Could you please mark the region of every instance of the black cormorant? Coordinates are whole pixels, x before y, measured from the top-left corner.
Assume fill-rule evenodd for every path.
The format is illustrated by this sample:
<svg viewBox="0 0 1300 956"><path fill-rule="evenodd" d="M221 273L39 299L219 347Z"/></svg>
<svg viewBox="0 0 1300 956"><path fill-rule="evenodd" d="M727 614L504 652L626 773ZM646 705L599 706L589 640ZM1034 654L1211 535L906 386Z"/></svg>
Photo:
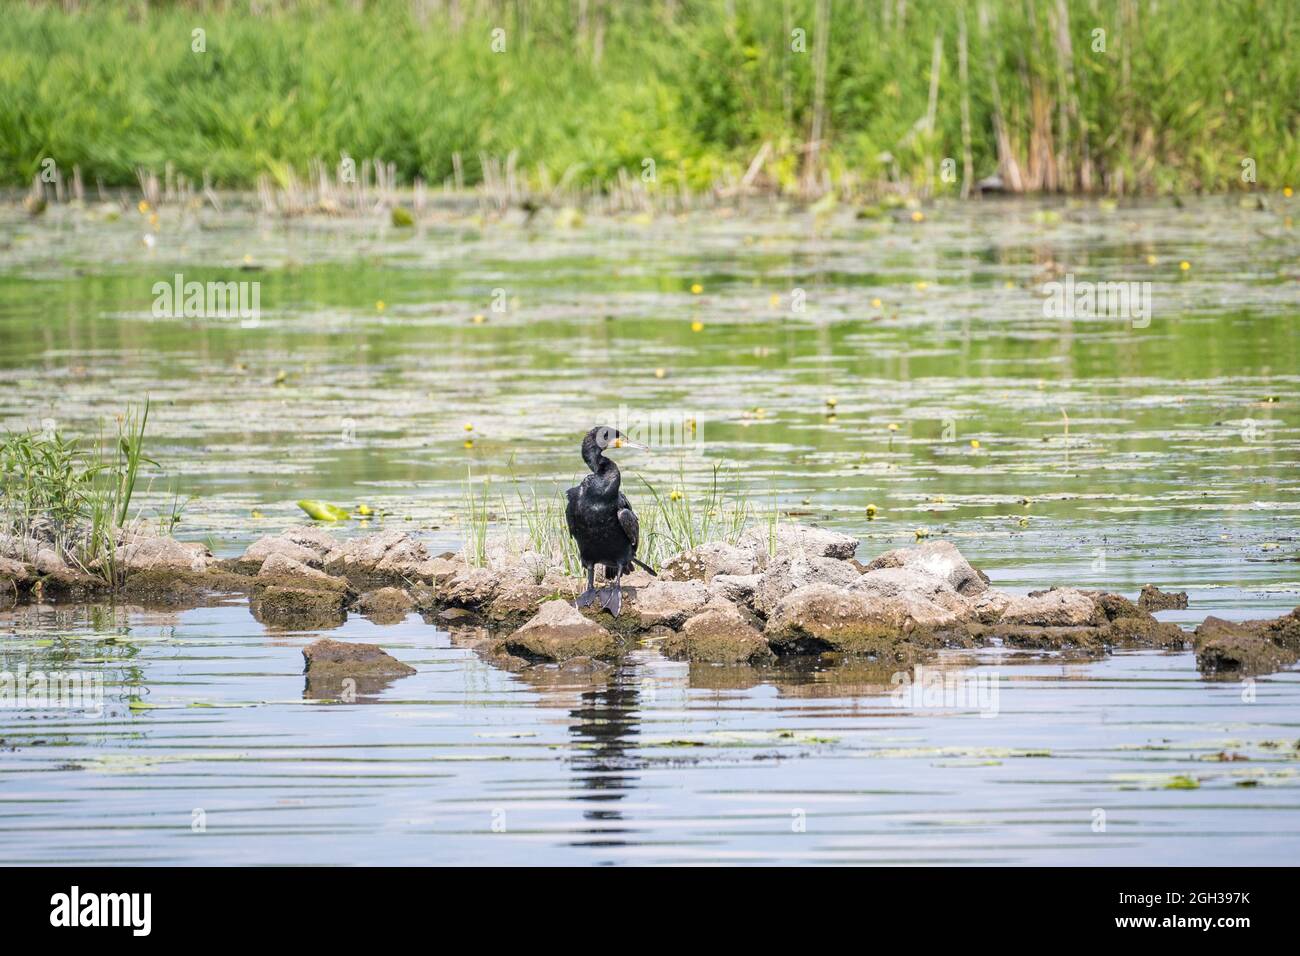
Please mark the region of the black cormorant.
<svg viewBox="0 0 1300 956"><path fill-rule="evenodd" d="M646 449L645 445L632 441L616 429L604 426L591 429L583 439L581 449L583 459L592 472L578 485L567 490L566 520L570 532L577 544L582 563L587 573L587 589L577 598L576 607L590 605L600 593L594 587L595 567L603 564L606 580L613 579L612 594L606 588L600 605L617 617L621 609L621 576L638 565L655 575L653 569L635 557L639 541L639 521L627 498L620 490L621 476L616 463L604 457L605 448L627 446Z"/></svg>

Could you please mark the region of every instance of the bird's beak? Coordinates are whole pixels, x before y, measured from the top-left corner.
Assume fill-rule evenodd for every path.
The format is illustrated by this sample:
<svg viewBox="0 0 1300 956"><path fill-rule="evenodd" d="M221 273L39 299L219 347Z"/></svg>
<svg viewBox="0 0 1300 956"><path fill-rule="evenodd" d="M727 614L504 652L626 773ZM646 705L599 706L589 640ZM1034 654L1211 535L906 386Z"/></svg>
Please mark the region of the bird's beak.
<svg viewBox="0 0 1300 956"><path fill-rule="evenodd" d="M620 448L625 446L645 451L650 450L648 445L634 441L625 437L615 438L611 446L615 448Z"/></svg>

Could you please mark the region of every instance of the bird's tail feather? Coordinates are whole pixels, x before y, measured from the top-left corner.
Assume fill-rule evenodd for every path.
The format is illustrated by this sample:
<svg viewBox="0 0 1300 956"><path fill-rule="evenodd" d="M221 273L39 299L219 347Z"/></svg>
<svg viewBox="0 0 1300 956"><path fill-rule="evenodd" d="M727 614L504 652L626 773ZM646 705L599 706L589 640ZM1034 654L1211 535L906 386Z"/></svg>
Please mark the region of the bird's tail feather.
<svg viewBox="0 0 1300 956"><path fill-rule="evenodd" d="M657 577L657 573L651 566L634 557L630 560L653 576Z"/></svg>

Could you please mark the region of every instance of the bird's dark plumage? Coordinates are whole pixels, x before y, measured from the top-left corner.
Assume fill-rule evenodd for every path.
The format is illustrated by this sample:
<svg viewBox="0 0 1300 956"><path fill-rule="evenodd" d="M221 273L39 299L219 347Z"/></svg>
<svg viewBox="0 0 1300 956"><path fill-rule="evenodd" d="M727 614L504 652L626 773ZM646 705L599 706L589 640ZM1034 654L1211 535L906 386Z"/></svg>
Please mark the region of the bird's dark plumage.
<svg viewBox="0 0 1300 956"><path fill-rule="evenodd" d="M577 543L582 564L587 571L587 590L578 598L578 606L590 604L598 594L594 588L594 570L602 565L607 579L613 579L613 592L603 604L616 616L621 608L621 576L639 565L654 574L653 570L635 557L640 537L639 521L630 503L621 490L621 474L616 464L604 456L605 449L629 443L627 437L612 427L599 427L591 430L582 441L582 456L591 471L580 484L567 490L566 519L569 531Z"/></svg>

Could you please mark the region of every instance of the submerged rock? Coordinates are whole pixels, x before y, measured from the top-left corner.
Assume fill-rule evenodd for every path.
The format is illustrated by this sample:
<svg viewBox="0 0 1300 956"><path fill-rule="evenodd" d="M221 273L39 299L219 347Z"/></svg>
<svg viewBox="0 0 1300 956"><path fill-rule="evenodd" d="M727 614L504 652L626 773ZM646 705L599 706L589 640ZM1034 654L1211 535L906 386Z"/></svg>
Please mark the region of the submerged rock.
<svg viewBox="0 0 1300 956"><path fill-rule="evenodd" d="M1141 610L1151 612L1170 609L1184 609L1188 607L1188 596L1186 592L1164 592L1155 586L1148 584L1142 588L1137 605Z"/></svg>
<svg viewBox="0 0 1300 956"><path fill-rule="evenodd" d="M40 577L32 586L29 593L42 598L49 596L64 600L85 600L99 596L112 589L105 578L64 566Z"/></svg>
<svg viewBox="0 0 1300 956"><path fill-rule="evenodd" d="M170 568L158 568L133 572L126 577L117 592L122 599L148 607L193 607L208 603L217 595L249 591L250 578L214 567L201 572Z"/></svg>
<svg viewBox="0 0 1300 956"><path fill-rule="evenodd" d="M346 700L359 694L366 695L375 694L387 687L392 680L416 673L414 668L394 658L377 645L357 642L343 642L323 637L303 648L306 680L305 696L312 698L341 697Z"/></svg>
<svg viewBox="0 0 1300 956"><path fill-rule="evenodd" d="M843 560L819 556L809 557L799 551L779 555L768 564L755 588L753 602L754 609L766 616L771 614L780 601L795 590L813 584L824 584L846 587L856 582L861 575L854 566Z"/></svg>
<svg viewBox="0 0 1300 956"><path fill-rule="evenodd" d="M775 657L765 638L739 609L722 601L714 600L701 612L686 620L680 633L671 634L662 644L661 651L669 658L688 661L727 664L759 664L772 662Z"/></svg>
<svg viewBox="0 0 1300 956"><path fill-rule="evenodd" d="M1190 636L1173 622L1159 622L1147 611L1120 595L1108 593L1098 593L1093 595L1103 642L1109 645L1174 648L1184 648Z"/></svg>
<svg viewBox="0 0 1300 956"><path fill-rule="evenodd" d="M277 552L266 557L254 579L250 607L255 618L267 626L289 629L302 629L339 626L346 618L346 605L353 594L346 579L333 576Z"/></svg>
<svg viewBox="0 0 1300 956"><path fill-rule="evenodd" d="M379 624L400 624L415 607L415 601L409 593L402 589L390 586L363 593L356 601L355 610L369 618L373 622Z"/></svg>
<svg viewBox="0 0 1300 956"><path fill-rule="evenodd" d="M250 601L250 610L257 621L274 628L300 630L340 626L346 619L346 591L275 585L256 588Z"/></svg>
<svg viewBox="0 0 1300 956"><path fill-rule="evenodd" d="M1029 625L997 624L983 630L976 629L975 633L982 638L991 637L998 638L1010 647L1033 650L1073 651L1083 656L1104 656L1107 651L1107 643L1100 628L1091 625L1079 626L1062 625L1034 626Z"/></svg>
<svg viewBox="0 0 1300 956"><path fill-rule="evenodd" d="M543 603L535 616L503 641L506 652L530 661L548 661L561 662L580 657L607 658L615 656L618 648L614 637L608 630L585 616L567 601L556 600Z"/></svg>
<svg viewBox="0 0 1300 956"><path fill-rule="evenodd" d="M977 605L976 620L993 625L987 628L971 627L975 636L999 638L1011 646L1040 649L1077 649L1093 654L1101 654L1116 646L1175 649L1186 645L1188 636L1177 624L1159 621L1128 599L1118 594L1084 591L1073 588L1055 588L1021 597L1009 597L1001 614L995 619L984 612L985 608Z"/></svg>
<svg viewBox="0 0 1300 956"><path fill-rule="evenodd" d="M1266 674L1294 664L1300 659L1300 607L1277 619L1233 622L1210 616L1194 632L1194 646L1198 670L1207 676L1234 677Z"/></svg>

